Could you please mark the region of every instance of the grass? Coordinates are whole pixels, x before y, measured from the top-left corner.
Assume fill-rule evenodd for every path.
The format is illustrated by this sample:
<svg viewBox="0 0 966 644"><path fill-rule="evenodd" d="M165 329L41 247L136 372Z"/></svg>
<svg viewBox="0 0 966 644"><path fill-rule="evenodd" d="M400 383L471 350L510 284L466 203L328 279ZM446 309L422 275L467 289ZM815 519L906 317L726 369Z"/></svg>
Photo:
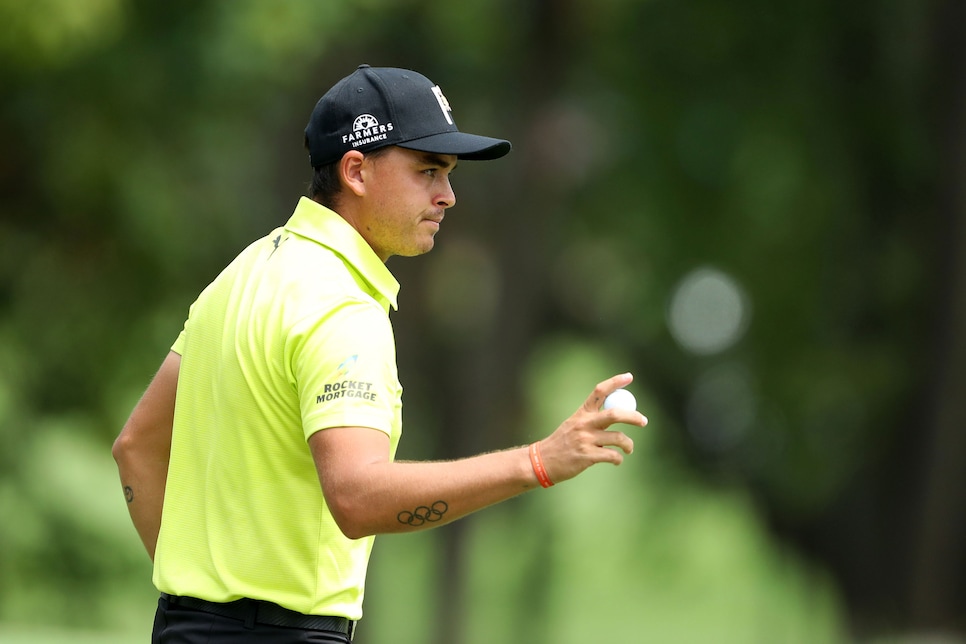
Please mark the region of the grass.
<svg viewBox="0 0 966 644"><path fill-rule="evenodd" d="M55 630L20 626L0 625L0 641L4 644L142 644L150 640L150 633L118 633L108 632Z"/></svg>

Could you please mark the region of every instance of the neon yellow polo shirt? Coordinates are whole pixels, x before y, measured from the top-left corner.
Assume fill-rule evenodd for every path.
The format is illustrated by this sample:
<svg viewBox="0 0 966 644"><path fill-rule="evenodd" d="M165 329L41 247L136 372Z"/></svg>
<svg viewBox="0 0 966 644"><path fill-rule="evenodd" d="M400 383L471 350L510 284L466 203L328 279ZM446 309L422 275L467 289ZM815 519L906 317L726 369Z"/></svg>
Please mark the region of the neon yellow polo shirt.
<svg viewBox="0 0 966 644"><path fill-rule="evenodd" d="M271 601L301 613L361 618L365 576L374 537L350 540L337 527L326 504L306 438L317 431L339 426L363 426L389 434L392 459L401 433L401 390L396 369L394 338L388 317L389 307L395 308L398 283L359 234L339 215L304 197L286 225L250 245L205 289L191 307L184 329L172 348L182 356L177 393L170 461L153 580L160 591L223 603L244 597Z"/></svg>

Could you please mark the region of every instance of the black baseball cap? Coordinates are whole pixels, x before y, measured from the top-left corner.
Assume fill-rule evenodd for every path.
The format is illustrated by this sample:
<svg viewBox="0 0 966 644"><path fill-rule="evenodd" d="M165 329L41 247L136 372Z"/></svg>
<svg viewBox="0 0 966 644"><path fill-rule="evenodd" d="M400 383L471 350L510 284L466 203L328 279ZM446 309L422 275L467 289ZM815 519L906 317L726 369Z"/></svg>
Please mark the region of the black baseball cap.
<svg viewBox="0 0 966 644"><path fill-rule="evenodd" d="M319 167L339 160L348 151L355 149L365 152L392 145L427 152L456 155L461 160L490 160L504 156L512 149L509 141L461 132L456 126L449 103L438 86L418 72L396 68L376 68L363 64L352 73L335 84L316 104L305 132L305 144L308 150L312 167Z"/></svg>

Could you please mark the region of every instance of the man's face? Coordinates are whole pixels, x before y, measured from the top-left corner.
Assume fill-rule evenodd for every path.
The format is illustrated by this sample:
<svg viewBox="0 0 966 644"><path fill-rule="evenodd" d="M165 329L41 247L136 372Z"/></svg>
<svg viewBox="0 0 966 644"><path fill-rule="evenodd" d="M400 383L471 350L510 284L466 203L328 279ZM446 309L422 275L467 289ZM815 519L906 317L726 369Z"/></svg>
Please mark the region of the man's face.
<svg viewBox="0 0 966 644"><path fill-rule="evenodd" d="M366 190L364 215L358 221L359 231L383 262L393 255L413 256L425 253L433 248L435 235L438 231L446 209L453 206L457 201L450 182L450 174L457 164L457 156L434 154L393 147L382 154L364 159Z"/></svg>

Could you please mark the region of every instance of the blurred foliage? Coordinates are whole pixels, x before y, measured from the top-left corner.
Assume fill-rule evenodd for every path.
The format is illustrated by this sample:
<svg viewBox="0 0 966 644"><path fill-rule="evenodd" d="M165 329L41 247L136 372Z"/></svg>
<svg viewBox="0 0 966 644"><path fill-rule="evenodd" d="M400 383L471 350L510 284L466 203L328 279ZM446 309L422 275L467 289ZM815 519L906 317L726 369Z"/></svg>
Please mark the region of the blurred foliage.
<svg viewBox="0 0 966 644"><path fill-rule="evenodd" d="M602 378L627 369L651 426L623 468L596 472L538 498L527 496L438 534L382 539L374 555L366 627L373 641L405 641L391 630L407 613L458 621L436 639L482 641L494 622L526 631L526 641L584 641L603 631L619 642L644 634L656 641L772 641L828 641L920 627L964 629L955 618L922 624L904 586L915 573L916 521L928 456L928 388L935 380L945 261L937 243L950 235L940 199L944 88L954 83L935 37L945 3L904 0L844 4L820 1L478 0L428 5L407 0L261 1L0 0L0 567L0 621L146 631L153 599L149 566L129 525L108 452L111 442L175 336L192 299L240 248L285 219L309 178L301 130L321 92L362 62L416 68L443 86L463 128L513 139L515 151L497 164L462 163L455 178L459 201L429 257L389 263L402 282L401 309L394 317L408 411L404 458L451 457L531 440L549 432ZM400 602L397 579L407 579L415 592ZM946 600L962 609L962 582Z"/></svg>

